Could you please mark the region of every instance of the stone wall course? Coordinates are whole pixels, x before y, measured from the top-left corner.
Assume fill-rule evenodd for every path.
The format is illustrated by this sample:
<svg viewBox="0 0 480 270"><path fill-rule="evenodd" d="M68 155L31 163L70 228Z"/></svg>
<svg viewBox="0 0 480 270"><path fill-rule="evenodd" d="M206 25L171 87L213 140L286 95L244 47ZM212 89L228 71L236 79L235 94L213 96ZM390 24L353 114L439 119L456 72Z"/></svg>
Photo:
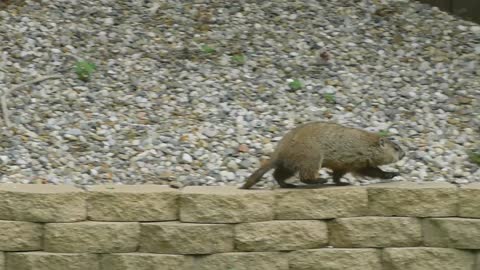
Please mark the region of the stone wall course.
<svg viewBox="0 0 480 270"><path fill-rule="evenodd" d="M438 247L444 247L464 249L480 249L480 219L456 218L430 218L423 221L424 240L425 246Z"/></svg>
<svg viewBox="0 0 480 270"><path fill-rule="evenodd" d="M18 184L0 184L0 219L3 220L29 221L34 222L71 222L86 220L86 193L80 189L66 185Z"/></svg>
<svg viewBox="0 0 480 270"><path fill-rule="evenodd" d="M402 182L398 183L393 183L373 185L368 186L369 215L380 216L401 216L424 217L441 217L456 216L458 200L457 191L457 187L448 183L424 183L420 184L412 183L408 184Z"/></svg>
<svg viewBox="0 0 480 270"><path fill-rule="evenodd" d="M472 183L459 188L459 217L463 217L480 218L480 183Z"/></svg>
<svg viewBox="0 0 480 270"><path fill-rule="evenodd" d="M139 248L140 252L151 253L180 254L207 254L227 252L233 251L234 246L233 229L233 225L221 224L201 224L191 223L169 222L157 222L153 223L141 223L141 232Z"/></svg>
<svg viewBox="0 0 480 270"><path fill-rule="evenodd" d="M377 249L355 248L357 249L341 248L322 248L320 249L315 249L295 251L288 254L290 270L315 270L319 269L326 270L382 270L381 257L381 251Z"/></svg>
<svg viewBox="0 0 480 270"><path fill-rule="evenodd" d="M5 269L8 270L100 270L98 262L98 255L94 254L59 253L35 252L14 252L10 253L7 253L6 258L7 263Z"/></svg>
<svg viewBox="0 0 480 270"><path fill-rule="evenodd" d="M235 225L235 249L241 251L283 251L314 248L325 246L328 242L327 224L323 221L317 220L289 220L287 221L273 221L246 223Z"/></svg>
<svg viewBox="0 0 480 270"><path fill-rule="evenodd" d="M178 205L179 191L168 186L154 185L100 185L98 186L93 186L88 193L87 205L88 207L88 219L95 221L169 221L178 219Z"/></svg>
<svg viewBox="0 0 480 270"><path fill-rule="evenodd" d="M287 270L289 269L287 257L283 253L271 252L236 252L232 253L222 253L204 256L197 259L195 263L196 267L195 270Z"/></svg>
<svg viewBox="0 0 480 270"><path fill-rule="evenodd" d="M67 223L50 223L45 225L44 246L44 250L48 252L81 253L108 253L133 252L137 250L140 230L139 223L133 222L101 222L85 221L87 222Z"/></svg>
<svg viewBox="0 0 480 270"><path fill-rule="evenodd" d="M335 247L406 247L410 246L412 247L421 245L422 241L422 229L420 220L412 217L359 217L355 218L340 218L328 222L329 238L329 244Z"/></svg>
<svg viewBox="0 0 480 270"><path fill-rule="evenodd" d="M114 254L101 254L100 265L101 270L193 270L193 258L188 256L180 255L159 254L143 253L118 253Z"/></svg>
<svg viewBox="0 0 480 270"><path fill-rule="evenodd" d="M407 248L387 248L383 250L383 260L385 269L394 270L426 270L424 269L433 270L474 270L475 258L475 254L469 251L443 248L413 247Z"/></svg>
<svg viewBox="0 0 480 270"><path fill-rule="evenodd" d="M342 217L351 217L362 216L366 214L368 210L367 192L366 188L360 187L327 187L329 188L307 189L280 189L275 192L276 200L274 207L276 219L283 220L300 220L323 219L328 219Z"/></svg>
<svg viewBox="0 0 480 270"><path fill-rule="evenodd" d="M184 222L209 223L234 223L249 222L273 220L274 216L273 207L274 203L274 192L266 190L245 190L230 186L206 187L187 187L182 190L180 201L180 220Z"/></svg>
<svg viewBox="0 0 480 270"><path fill-rule="evenodd" d="M21 221L0 221L0 251L25 251L40 250L42 246L43 225L41 224Z"/></svg>

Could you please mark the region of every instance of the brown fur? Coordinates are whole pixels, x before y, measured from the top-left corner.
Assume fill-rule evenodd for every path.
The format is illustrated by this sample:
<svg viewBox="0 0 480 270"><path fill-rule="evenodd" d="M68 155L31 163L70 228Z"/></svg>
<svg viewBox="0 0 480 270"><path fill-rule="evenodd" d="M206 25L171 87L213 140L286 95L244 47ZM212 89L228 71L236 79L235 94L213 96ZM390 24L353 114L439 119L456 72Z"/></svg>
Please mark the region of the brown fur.
<svg viewBox="0 0 480 270"><path fill-rule="evenodd" d="M325 183L324 179L318 179L318 172L321 167L331 168L334 182L338 185L345 185L339 180L347 173L353 173L358 175L386 179L391 179L399 173L382 171L378 166L395 162L401 159L406 154L394 143L373 133L332 123L318 122L312 122L297 127L288 132L280 141L269 162L264 165L253 173L242 187L248 189L261 180L262 176L271 169L274 169L273 176L280 186L285 188L296 187L296 185L286 183L285 181L299 171L300 181L307 184Z"/></svg>

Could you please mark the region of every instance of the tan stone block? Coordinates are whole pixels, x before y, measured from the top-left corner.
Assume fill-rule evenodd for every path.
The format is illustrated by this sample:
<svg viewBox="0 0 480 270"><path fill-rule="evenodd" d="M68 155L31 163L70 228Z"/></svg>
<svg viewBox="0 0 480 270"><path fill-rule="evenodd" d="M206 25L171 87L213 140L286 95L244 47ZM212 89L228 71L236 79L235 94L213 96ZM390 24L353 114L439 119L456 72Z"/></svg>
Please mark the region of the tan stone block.
<svg viewBox="0 0 480 270"><path fill-rule="evenodd" d="M79 270L99 270L98 260L98 256L94 254L57 253L37 252L16 252L14 253L7 253L7 263L6 270Z"/></svg>
<svg viewBox="0 0 480 270"><path fill-rule="evenodd" d="M286 220L282 221L271 221L250 223L246 223L235 225L235 246L238 251L282 251L315 248L325 246L328 242L328 237L327 226L325 222L317 220Z"/></svg>
<svg viewBox="0 0 480 270"><path fill-rule="evenodd" d="M178 203L179 191L168 186L152 185L100 185L92 187L88 195L87 203L88 207L88 216L90 220L101 221L166 221L178 219Z"/></svg>
<svg viewBox="0 0 480 270"><path fill-rule="evenodd" d="M273 191L263 190L246 190L231 186L223 186L195 187L193 186L182 189L180 209L180 220L184 222L209 223L236 223L272 220L274 218L273 207L275 198Z"/></svg>
<svg viewBox="0 0 480 270"><path fill-rule="evenodd" d="M195 270L288 270L288 261L285 255L281 253L269 252L251 252L243 253L236 252L232 253L222 253L210 255L199 258L195 264L196 266Z"/></svg>
<svg viewBox="0 0 480 270"><path fill-rule="evenodd" d="M66 185L19 184L0 184L0 219L7 220L13 220L39 222L70 222L86 220L86 199L85 192L77 188Z"/></svg>
<svg viewBox="0 0 480 270"><path fill-rule="evenodd" d="M317 249L294 251L288 255L289 259L290 270L315 270L319 269L326 270L382 270L380 251L373 249L346 249L324 248L322 249Z"/></svg>
<svg viewBox="0 0 480 270"><path fill-rule="evenodd" d="M367 188L368 192L369 206L370 214L380 216L402 216L427 217L456 216L457 210L457 189L454 185L447 183L424 183L420 184L403 182L401 183L390 183L386 184L372 185Z"/></svg>
<svg viewBox="0 0 480 270"><path fill-rule="evenodd" d="M86 221L88 222L68 223L51 223L45 225L44 246L44 250L50 252L83 253L107 253L133 252L137 250L140 227L138 223L132 222L96 222Z"/></svg>
<svg viewBox="0 0 480 270"><path fill-rule="evenodd" d="M193 258L182 255L153 254L145 253L118 253L116 254L104 254L101 256L100 265L102 270L190 270L193 266Z"/></svg>
<svg viewBox="0 0 480 270"><path fill-rule="evenodd" d="M43 229L41 224L19 221L0 221L0 251L23 251L40 250L42 246L42 235Z"/></svg>
<svg viewBox="0 0 480 270"><path fill-rule="evenodd" d="M220 224L201 224L173 222L160 222L156 223L141 223L140 251L150 253L185 254L207 254L225 252L229 252L233 250L233 229L232 225Z"/></svg>
<svg viewBox="0 0 480 270"><path fill-rule="evenodd" d="M339 217L346 217L361 216L365 214L368 208L367 191L365 187L328 187L330 188L307 189L280 189L275 192L276 198L276 202L274 207L276 219L327 219Z"/></svg>
<svg viewBox="0 0 480 270"><path fill-rule="evenodd" d="M4 252L0 252L0 270L4 270L6 269L5 262L5 254Z"/></svg>
<svg viewBox="0 0 480 270"><path fill-rule="evenodd" d="M465 249L480 249L480 219L454 218L432 218L423 220L423 229L425 246L440 247L447 247Z"/></svg>
<svg viewBox="0 0 480 270"><path fill-rule="evenodd" d="M330 245L337 247L345 247L349 248L356 247L393 247L416 246L420 245L422 241L421 223L418 219L407 217L360 217L356 218L344 218L336 219L328 223L328 227L330 235Z"/></svg>
<svg viewBox="0 0 480 270"><path fill-rule="evenodd" d="M461 187L459 190L459 216L462 217L480 218L480 183L474 183Z"/></svg>
<svg viewBox="0 0 480 270"><path fill-rule="evenodd" d="M441 270L468 270L473 269L475 256L472 252L453 249L443 248L409 247L411 248L386 248L383 252L383 260L385 269L392 270Z"/></svg>

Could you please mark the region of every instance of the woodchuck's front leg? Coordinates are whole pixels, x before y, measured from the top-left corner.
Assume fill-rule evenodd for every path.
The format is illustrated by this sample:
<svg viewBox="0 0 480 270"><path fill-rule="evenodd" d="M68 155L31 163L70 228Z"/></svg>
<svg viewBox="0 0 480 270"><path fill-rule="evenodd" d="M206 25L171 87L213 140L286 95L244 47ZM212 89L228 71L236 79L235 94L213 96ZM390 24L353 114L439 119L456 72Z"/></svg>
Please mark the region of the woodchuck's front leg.
<svg viewBox="0 0 480 270"><path fill-rule="evenodd" d="M391 179L396 176L400 175L399 173L395 172L388 172L384 171L377 167L369 167L359 170L357 170L356 173L363 176L372 177L383 179Z"/></svg>

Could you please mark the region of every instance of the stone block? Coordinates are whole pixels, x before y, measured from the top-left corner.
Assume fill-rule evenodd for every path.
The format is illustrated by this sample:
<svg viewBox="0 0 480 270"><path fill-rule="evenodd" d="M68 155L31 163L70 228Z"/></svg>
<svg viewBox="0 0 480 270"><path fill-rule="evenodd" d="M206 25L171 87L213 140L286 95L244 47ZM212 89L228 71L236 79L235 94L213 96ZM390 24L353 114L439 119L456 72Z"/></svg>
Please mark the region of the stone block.
<svg viewBox="0 0 480 270"><path fill-rule="evenodd" d="M460 188L459 191L459 216L462 217L480 218L480 183L472 183L467 185Z"/></svg>
<svg viewBox="0 0 480 270"><path fill-rule="evenodd" d="M0 221L0 251L25 251L40 250L42 247L42 238L43 228L42 224L20 221Z"/></svg>
<svg viewBox="0 0 480 270"><path fill-rule="evenodd" d="M443 248L413 247L408 248L386 248L383 252L383 260L385 269L394 270L426 270L424 269L433 270L468 270L473 269L475 258L475 256L472 252L453 249Z"/></svg>
<svg viewBox="0 0 480 270"><path fill-rule="evenodd" d="M275 192L276 200L274 207L276 219L285 220L295 220L328 219L340 217L352 217L364 215L368 209L367 190L362 187L331 187L327 188L307 189L280 189Z"/></svg>
<svg viewBox="0 0 480 270"><path fill-rule="evenodd" d="M203 256L197 260L195 264L196 266L195 270L288 270L288 260L284 254L272 252L247 252L245 253L236 252L232 253L222 253L205 256Z"/></svg>
<svg viewBox="0 0 480 270"><path fill-rule="evenodd" d="M290 270L315 270L319 269L326 270L382 270L382 267L380 255L380 251L375 249L348 249L326 248L321 249L317 249L294 251L288 255L289 259Z"/></svg>
<svg viewBox="0 0 480 270"><path fill-rule="evenodd" d="M328 235L327 226L324 221L314 220L283 220L281 221L273 221L246 223L235 225L235 244L236 250L243 251L283 251L314 248L325 246L328 242Z"/></svg>
<svg viewBox="0 0 480 270"><path fill-rule="evenodd" d="M403 183L393 183L372 185L367 188L368 192L369 206L370 214L376 216L402 216L425 217L432 217L455 216L457 213L457 189L454 185L447 183L426 183L418 184L401 182Z"/></svg>
<svg viewBox="0 0 480 270"><path fill-rule="evenodd" d="M273 210L274 200L274 192L266 190L246 190L231 186L212 186L208 187L192 186L182 190L180 202L180 220L183 222L208 223L236 223L273 220L274 216Z"/></svg>
<svg viewBox="0 0 480 270"><path fill-rule="evenodd" d="M57 253L37 252L16 252L12 253L7 253L6 258L7 263L6 270L88 270L100 270L98 262L98 255L94 254Z"/></svg>
<svg viewBox="0 0 480 270"><path fill-rule="evenodd" d="M454 218L431 218L423 221L424 240L425 246L438 247L446 247L464 249L480 249L480 219Z"/></svg>
<svg viewBox="0 0 480 270"><path fill-rule="evenodd" d="M88 216L89 220L102 221L169 221L178 219L178 203L179 191L168 186L152 185L100 185L92 187L88 195L87 203L88 207Z"/></svg>
<svg viewBox="0 0 480 270"><path fill-rule="evenodd" d="M30 221L33 222L68 222L81 221L86 219L86 197L85 192L77 188L66 185L19 184L0 184L0 219L5 220Z"/></svg>
<svg viewBox="0 0 480 270"><path fill-rule="evenodd" d="M408 217L359 217L357 218L344 218L336 219L328 223L328 227L330 238L330 245L337 247L344 247L348 248L359 247L408 247L417 246L422 243L422 228L419 219Z"/></svg>
<svg viewBox="0 0 480 270"><path fill-rule="evenodd" d="M68 223L50 223L45 225L44 246L44 250L48 252L81 253L109 253L132 252L136 251L138 245L138 241L140 230L139 224L134 222L96 222L86 221L88 222Z"/></svg>
<svg viewBox="0 0 480 270"><path fill-rule="evenodd" d="M101 270L191 270L193 266L193 258L181 255L156 254L142 253L118 253L114 254L102 254L100 262Z"/></svg>
<svg viewBox="0 0 480 270"><path fill-rule="evenodd" d="M153 253L180 254L207 254L225 252L229 252L233 250L233 229L232 225L222 224L201 224L173 222L158 222L153 223L145 223L141 224L140 248L140 252Z"/></svg>

